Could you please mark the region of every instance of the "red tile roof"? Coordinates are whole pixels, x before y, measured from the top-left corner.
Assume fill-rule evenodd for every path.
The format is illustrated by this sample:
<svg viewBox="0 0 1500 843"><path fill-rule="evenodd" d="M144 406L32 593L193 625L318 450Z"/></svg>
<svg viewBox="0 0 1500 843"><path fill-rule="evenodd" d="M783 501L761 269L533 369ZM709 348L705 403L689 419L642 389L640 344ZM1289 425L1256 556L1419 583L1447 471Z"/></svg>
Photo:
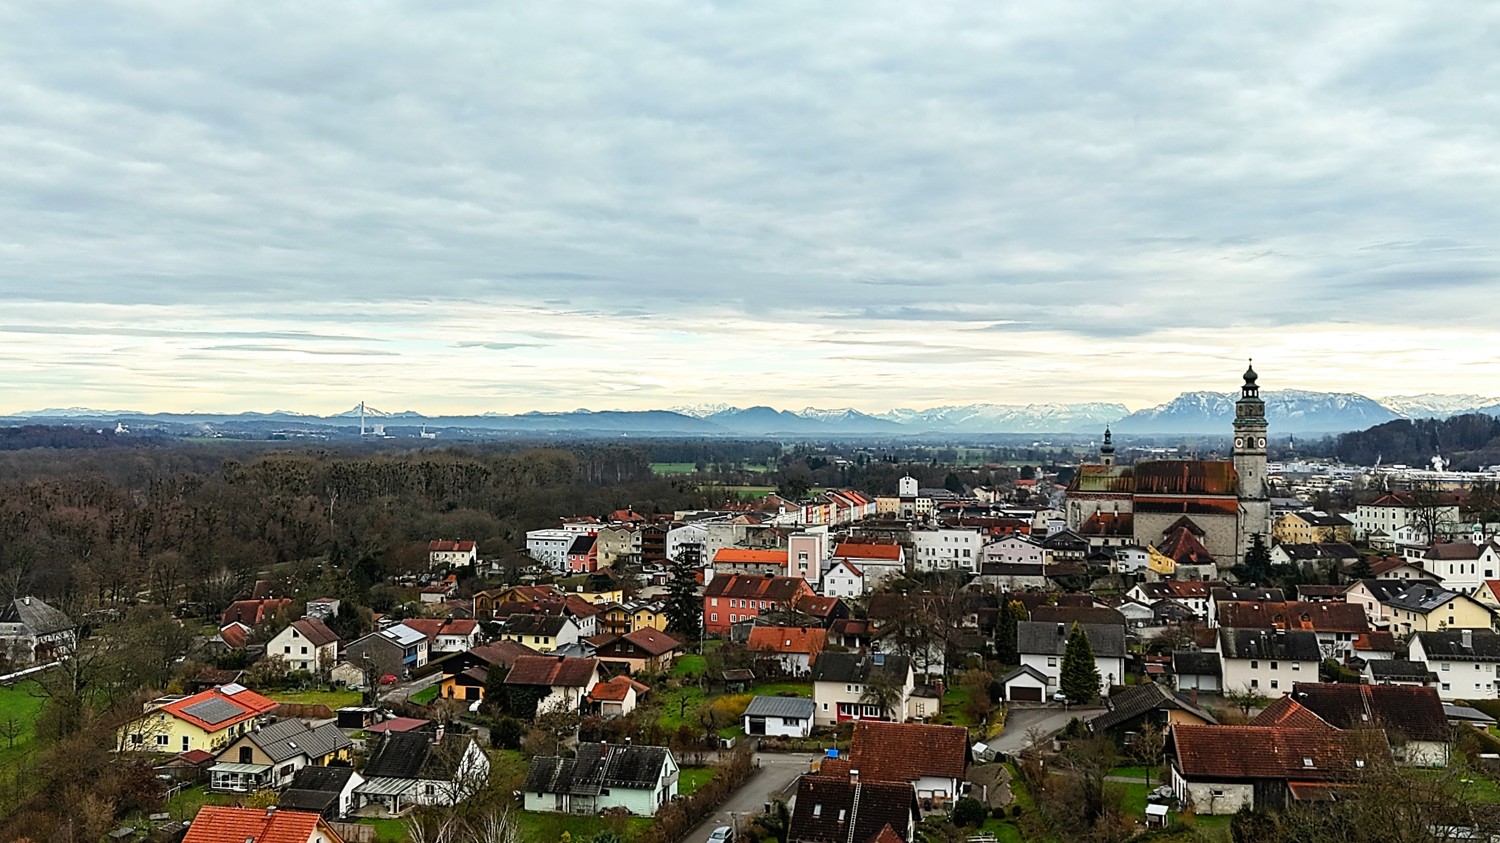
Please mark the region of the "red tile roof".
<svg viewBox="0 0 1500 843"><path fill-rule="evenodd" d="M269 598L261 600L242 600L232 602L221 615L221 623L226 625L232 622L239 621L255 627L282 609L291 605L292 601L288 598Z"/></svg>
<svg viewBox="0 0 1500 843"><path fill-rule="evenodd" d="M517 657L505 679L505 684L534 685L553 687L584 687L595 674L599 662L592 658L575 658L546 655Z"/></svg>
<svg viewBox="0 0 1500 843"><path fill-rule="evenodd" d="M588 697L591 701L600 702L610 701L615 702L624 702L632 688L638 696L649 690L647 686L627 676L621 675L608 681L597 683L590 692Z"/></svg>
<svg viewBox="0 0 1500 843"><path fill-rule="evenodd" d="M1307 781L1325 781L1353 778L1364 765L1389 764L1391 756L1384 734L1371 730L1302 729L1289 727L1180 725L1173 728L1176 766L1186 778L1217 780L1273 779Z"/></svg>
<svg viewBox="0 0 1500 843"><path fill-rule="evenodd" d="M466 553L475 549L476 541L468 540L434 540L429 543L429 552L462 552Z"/></svg>
<svg viewBox="0 0 1500 843"><path fill-rule="evenodd" d="M293 622L289 625L294 629L314 647L320 647L340 641L339 636L326 626L322 620L315 618L304 618Z"/></svg>
<svg viewBox="0 0 1500 843"><path fill-rule="evenodd" d="M756 626L751 629L747 645L748 649L754 651L769 651L785 654L807 654L814 657L825 648L827 637L826 630L816 627L780 627Z"/></svg>
<svg viewBox="0 0 1500 843"><path fill-rule="evenodd" d="M820 618L829 618L843 601L836 597L805 594L795 602L795 608L799 611Z"/></svg>
<svg viewBox="0 0 1500 843"><path fill-rule="evenodd" d="M800 595L812 592L805 580L801 578L747 574L732 574L727 576L715 576L705 590L705 597L718 597L772 600L788 605Z"/></svg>
<svg viewBox="0 0 1500 843"><path fill-rule="evenodd" d="M788 550L766 550L739 548L721 548L715 554L713 562L717 564L773 564L785 566L788 560Z"/></svg>
<svg viewBox="0 0 1500 843"><path fill-rule="evenodd" d="M683 644L673 636L665 632L649 627L644 627L619 637L632 643L652 656L660 656L680 648Z"/></svg>
<svg viewBox="0 0 1500 843"><path fill-rule="evenodd" d="M192 821L182 843L309 843L315 833L322 833L330 843L343 843L341 839L318 814L292 810L260 809L213 806L203 806Z"/></svg>
<svg viewBox="0 0 1500 843"><path fill-rule="evenodd" d="M893 562L899 560L902 554L902 546L895 544L842 542L836 546L832 554L834 558L887 560Z"/></svg>
<svg viewBox="0 0 1500 843"><path fill-rule="evenodd" d="M907 723L892 723L862 720L856 723L850 750L851 766L860 772L861 781L894 782L911 782L923 776L929 776L960 779L964 777L968 759L968 730L962 727Z"/></svg>
<svg viewBox="0 0 1500 843"><path fill-rule="evenodd" d="M232 622L220 628L219 636L230 649L244 649L252 631L247 625L237 622Z"/></svg>
<svg viewBox="0 0 1500 843"><path fill-rule="evenodd" d="M1218 605L1218 622L1221 627L1302 630L1329 632L1349 632L1358 634L1369 632L1368 619L1361 605L1349 603L1284 601L1227 601Z"/></svg>
<svg viewBox="0 0 1500 843"><path fill-rule="evenodd" d="M210 732L215 732L264 714L276 708L280 704L237 684L209 689L162 706L159 710L167 712L181 720ZM217 722L210 722L185 711L199 704L220 699L239 711L238 713ZM238 689L236 693L225 693L225 688Z"/></svg>
<svg viewBox="0 0 1500 843"><path fill-rule="evenodd" d="M1325 730L1333 729L1333 726L1296 701L1288 694L1273 701L1259 714L1250 720L1248 725L1265 727L1276 726L1302 729Z"/></svg>
<svg viewBox="0 0 1500 843"><path fill-rule="evenodd" d="M1372 632L1356 635L1352 649L1359 651L1394 652L1396 648L1396 641L1392 632L1386 631L1372 631Z"/></svg>
<svg viewBox="0 0 1500 843"><path fill-rule="evenodd" d="M1195 565L1212 564L1215 560L1197 536L1186 525L1169 532L1157 548L1159 552L1180 564Z"/></svg>

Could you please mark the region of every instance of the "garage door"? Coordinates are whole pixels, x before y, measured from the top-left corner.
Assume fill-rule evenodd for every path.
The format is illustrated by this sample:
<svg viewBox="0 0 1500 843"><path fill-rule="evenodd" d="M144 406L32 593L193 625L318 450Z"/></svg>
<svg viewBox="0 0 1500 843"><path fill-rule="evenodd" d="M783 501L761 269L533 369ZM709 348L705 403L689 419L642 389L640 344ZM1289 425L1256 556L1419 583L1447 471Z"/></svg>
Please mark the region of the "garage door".
<svg viewBox="0 0 1500 843"><path fill-rule="evenodd" d="M1011 686L1009 689L1010 699L1014 701L1033 701L1038 702L1042 701L1042 689L1033 687Z"/></svg>

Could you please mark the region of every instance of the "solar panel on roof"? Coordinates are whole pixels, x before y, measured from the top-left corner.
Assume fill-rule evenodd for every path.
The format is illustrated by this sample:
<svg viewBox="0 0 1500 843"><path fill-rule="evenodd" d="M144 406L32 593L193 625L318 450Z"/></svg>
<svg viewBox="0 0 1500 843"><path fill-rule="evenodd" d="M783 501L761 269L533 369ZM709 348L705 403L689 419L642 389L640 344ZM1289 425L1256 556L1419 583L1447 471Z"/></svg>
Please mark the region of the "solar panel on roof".
<svg viewBox="0 0 1500 843"><path fill-rule="evenodd" d="M230 683L221 687L219 691L226 696L232 696L249 689L238 683Z"/></svg>
<svg viewBox="0 0 1500 843"><path fill-rule="evenodd" d="M182 712L209 724L216 725L239 716L244 713L242 709L223 699L213 698L185 707Z"/></svg>

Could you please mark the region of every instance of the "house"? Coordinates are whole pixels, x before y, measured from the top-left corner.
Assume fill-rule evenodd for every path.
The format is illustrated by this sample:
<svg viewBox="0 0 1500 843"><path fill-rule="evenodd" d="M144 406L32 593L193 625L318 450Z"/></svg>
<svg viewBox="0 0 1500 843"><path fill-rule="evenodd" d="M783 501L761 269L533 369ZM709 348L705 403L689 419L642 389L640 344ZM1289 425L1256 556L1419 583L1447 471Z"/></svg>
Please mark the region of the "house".
<svg viewBox="0 0 1500 843"><path fill-rule="evenodd" d="M24 596L13 599L0 607L0 653L11 666L23 666L38 662L47 663L72 653L76 644L75 625L64 613L34 596Z"/></svg>
<svg viewBox="0 0 1500 843"><path fill-rule="evenodd" d="M1231 815L1243 807L1261 810L1279 810L1298 800L1325 800L1331 791L1350 785L1364 770L1391 763L1391 754L1383 735L1372 730L1347 730L1269 726L1216 726L1183 724L1174 728L1170 763L1171 787L1178 800L1200 814Z"/></svg>
<svg viewBox="0 0 1500 843"><path fill-rule="evenodd" d="M1377 630L1356 637L1354 644L1354 653L1356 658L1366 661L1393 659L1396 655L1397 645L1395 637L1390 631Z"/></svg>
<svg viewBox="0 0 1500 843"><path fill-rule="evenodd" d="M862 571L866 590L872 590L887 579L904 574L906 570L906 557L904 547L900 544L844 541L835 545L830 558L833 566L845 561ZM825 589L824 594L830 593Z"/></svg>
<svg viewBox="0 0 1500 843"><path fill-rule="evenodd" d="M1380 659L1367 661L1362 672L1362 679L1366 684L1401 685L1436 688L1439 683L1439 676L1424 662L1405 659Z"/></svg>
<svg viewBox="0 0 1500 843"><path fill-rule="evenodd" d="M1169 580L1165 581L1138 583L1127 592L1126 597L1149 604L1165 599L1173 600L1187 607L1200 619L1205 619L1208 615L1208 605L1213 589L1226 586L1225 582L1208 580Z"/></svg>
<svg viewBox="0 0 1500 843"><path fill-rule="evenodd" d="M223 792L251 792L267 788L278 789L288 786L297 770L310 766L326 766L335 762L349 763L353 744L337 726L331 723L312 728L298 718L288 718L255 728L229 743L217 753L214 765L209 769L211 790Z"/></svg>
<svg viewBox="0 0 1500 843"><path fill-rule="evenodd" d="M1017 644L1022 666L1029 666L1048 677L1050 687L1056 688L1060 680L1062 660L1072 625L1065 622L1047 622L1025 621L1017 624ZM1092 647L1100 681L1100 694L1107 694L1110 686L1125 681L1126 633L1124 624L1086 624L1079 624Z"/></svg>
<svg viewBox="0 0 1500 843"><path fill-rule="evenodd" d="M468 701L482 701L491 671L500 671L502 675L508 672L517 657L524 655L539 655L536 651L512 641L495 641L449 657L443 661L444 678L440 682L439 696L448 699L460 699Z"/></svg>
<svg viewBox="0 0 1500 843"><path fill-rule="evenodd" d="M145 751L180 753L195 750L215 751L254 727L256 719L268 714L280 705L236 683L185 697L167 697L147 703L142 716L122 726L117 735L117 749L121 751Z"/></svg>
<svg viewBox="0 0 1500 843"><path fill-rule="evenodd" d="M354 789L364 783L364 778L351 767L308 766L297 770L288 789L283 791L278 801L278 809L308 812L316 814L331 822L350 815L354 806Z"/></svg>
<svg viewBox="0 0 1500 843"><path fill-rule="evenodd" d="M855 563L847 560L839 560L823 575L822 582L823 594L830 596L844 598L858 598L866 594L868 590L865 574Z"/></svg>
<svg viewBox="0 0 1500 843"><path fill-rule="evenodd" d="M597 646L596 651L597 658L604 662L623 663L630 673L644 672L657 673L668 671L682 648L682 642L670 634L651 628L643 628L614 638Z"/></svg>
<svg viewBox="0 0 1500 843"><path fill-rule="evenodd" d="M1226 627L1313 631L1316 636L1324 658L1346 659L1353 654L1353 643L1358 636L1370 632L1370 627L1365 613L1360 607L1347 603L1313 603L1297 601L1226 601L1218 606L1218 623Z"/></svg>
<svg viewBox="0 0 1500 843"><path fill-rule="evenodd" d="M387 732L380 737L362 773L366 781L354 788L355 813L361 816L382 817L398 816L419 805L451 806L466 800L488 784L490 765L488 757L469 735L448 735L441 725L436 732Z"/></svg>
<svg viewBox="0 0 1500 843"><path fill-rule="evenodd" d="M1444 701L1487 699L1495 699L1500 693L1500 634L1486 630L1461 629L1450 631L1430 631L1414 633L1409 643L1408 660L1423 662L1438 676L1438 693Z"/></svg>
<svg viewBox="0 0 1500 843"><path fill-rule="evenodd" d="M867 619L849 619L835 620L830 626L828 632L828 641L833 645L853 650L864 651L868 649L872 642L873 628L871 622Z"/></svg>
<svg viewBox="0 0 1500 843"><path fill-rule="evenodd" d="M731 624L756 617L773 609L787 610L795 606L801 597L815 595L805 579L791 577L732 574L727 576L717 576L708 584L703 597L703 629L710 634L723 635L728 633Z"/></svg>
<svg viewBox="0 0 1500 843"><path fill-rule="evenodd" d="M1360 559L1358 551L1351 544L1340 542L1313 542L1309 543L1286 543L1276 545L1271 551L1271 564L1279 566L1295 565L1304 572L1319 575L1346 570Z"/></svg>
<svg viewBox="0 0 1500 843"><path fill-rule="evenodd" d="M1493 611L1500 611L1500 579L1487 579L1469 595Z"/></svg>
<svg viewBox="0 0 1500 843"><path fill-rule="evenodd" d="M937 706L926 711L924 698L914 697L915 679L910 660L903 656L891 655L823 652L813 666L814 699L816 706L814 726L831 726L845 721L866 719L903 720L912 717L924 717L937 714ZM891 692L888 706L884 711L873 695L888 688Z"/></svg>
<svg viewBox="0 0 1500 843"><path fill-rule="evenodd" d="M794 627L756 626L750 630L747 648L761 661L772 661L781 674L793 676L805 676L809 674L819 654L827 644L827 631L820 627Z"/></svg>
<svg viewBox="0 0 1500 843"><path fill-rule="evenodd" d="M1319 664L1324 657L1315 632L1304 630L1250 628L1246 629L1221 626L1218 630L1218 649L1222 672L1220 690L1225 693L1251 690L1270 696L1289 690L1296 681L1317 676Z"/></svg>
<svg viewBox="0 0 1500 843"><path fill-rule="evenodd" d="M1049 561L1042 545L1028 536L1011 533L985 545L982 549L981 562L992 564L1021 564L1040 565Z"/></svg>
<svg viewBox="0 0 1500 843"><path fill-rule="evenodd" d="M293 810L283 811L272 808L245 808L203 805L193 819L180 843L240 843L245 840L254 843L343 843L343 839L334 831L327 820L319 814Z"/></svg>
<svg viewBox="0 0 1500 843"><path fill-rule="evenodd" d="M915 569L921 571L963 570L968 571L978 570L980 551L984 537L978 529L937 527L913 529L910 534L913 550L912 562Z"/></svg>
<svg viewBox="0 0 1500 843"><path fill-rule="evenodd" d="M1448 765L1452 735L1447 715L1437 691L1428 687L1389 684L1375 685L1336 683L1299 682L1293 686L1291 698L1334 727L1340 729L1378 728L1385 731L1397 761L1408 765L1439 767Z"/></svg>
<svg viewBox="0 0 1500 843"><path fill-rule="evenodd" d="M592 711L602 717L615 717L629 715L636 707L639 699L649 691L649 687L625 674L596 684L589 692L587 699Z"/></svg>
<svg viewBox="0 0 1500 843"><path fill-rule="evenodd" d="M540 756L532 759L522 788L524 810L594 815L613 809L622 809L637 816L654 816L658 809L677 796L680 766L667 747L583 742L579 744L573 758Z"/></svg>
<svg viewBox="0 0 1500 843"><path fill-rule="evenodd" d="M1370 503L1357 505L1354 521L1353 538L1357 540L1367 540L1374 532L1382 532L1391 537L1401 528L1421 524L1428 520L1428 514L1436 525L1456 524L1461 520L1459 503L1450 496L1440 496L1437 500L1419 501L1415 495L1405 492L1389 492Z"/></svg>
<svg viewBox="0 0 1500 843"><path fill-rule="evenodd" d="M1033 667L1023 665L1004 676L999 680L1003 690L1004 699L1010 701L1043 702L1051 693L1052 678Z"/></svg>
<svg viewBox="0 0 1500 843"><path fill-rule="evenodd" d="M278 613L289 610L292 602L289 598L266 598L233 601L221 614L221 626L236 622L252 627L258 626Z"/></svg>
<svg viewBox="0 0 1500 843"><path fill-rule="evenodd" d="M240 651L246 649L253 631L251 627L238 621L234 621L221 627L215 637L209 644L214 645L222 645L223 650L232 651Z"/></svg>
<svg viewBox="0 0 1500 843"><path fill-rule="evenodd" d="M1436 580L1418 580L1382 578L1358 580L1347 588L1344 593L1345 602L1363 607L1370 625L1386 628L1390 623L1389 608L1384 604L1389 600L1401 594L1415 582L1420 582L1437 586Z"/></svg>
<svg viewBox="0 0 1500 843"><path fill-rule="evenodd" d="M416 618L403 621L403 625L421 632L428 640L429 654L449 654L467 651L480 643L481 633L478 621L471 619L453 619Z"/></svg>
<svg viewBox="0 0 1500 843"><path fill-rule="evenodd" d="M477 562L477 543L472 540L433 540L428 544L429 566L433 570L474 566Z"/></svg>
<svg viewBox="0 0 1500 843"><path fill-rule="evenodd" d="M942 806L958 798L970 758L968 732L964 727L910 723L898 723L862 720L855 724L849 752L850 769L858 770L861 782L903 782L913 786L920 804Z"/></svg>
<svg viewBox="0 0 1500 843"><path fill-rule="evenodd" d="M1385 579L1438 581L1438 577L1423 569L1419 562L1396 556L1391 557L1375 557L1368 560L1374 578Z"/></svg>
<svg viewBox="0 0 1500 843"><path fill-rule="evenodd" d="M572 573L592 573L598 570L597 537L591 534L576 536L567 553L567 569Z"/></svg>
<svg viewBox="0 0 1500 843"><path fill-rule="evenodd" d="M320 620L313 618L304 618L291 623L268 642L266 652L267 656L281 658L291 672L304 672L318 676L331 669L337 658L339 637Z"/></svg>
<svg viewBox="0 0 1500 843"><path fill-rule="evenodd" d="M1218 720L1192 700L1179 694L1160 684L1146 682L1113 693L1103 700L1107 710L1087 720L1086 725L1094 734L1107 734L1122 743L1127 733L1139 733L1148 722L1164 732L1180 724L1201 725L1216 725Z"/></svg>
<svg viewBox="0 0 1500 843"><path fill-rule="evenodd" d="M539 652L545 653L576 642L585 637L574 619L565 615L537 614L518 614L508 615L496 631L496 639L523 644Z"/></svg>
<svg viewBox="0 0 1500 843"><path fill-rule="evenodd" d="M757 549L733 547L719 548L712 557L712 563L716 574L743 574L755 576L780 575L788 568L788 551L784 549Z"/></svg>
<svg viewBox="0 0 1500 843"><path fill-rule="evenodd" d="M1223 668L1220 654L1215 651L1173 651L1172 656L1172 669L1176 679L1176 687L1181 691L1199 691L1217 694L1225 687L1223 683Z"/></svg>
<svg viewBox="0 0 1500 843"><path fill-rule="evenodd" d="M1494 616L1490 609L1470 596L1432 583L1412 583L1400 592L1382 601L1392 633L1405 636L1414 632L1464 628L1490 630L1494 628Z"/></svg>
<svg viewBox="0 0 1500 843"><path fill-rule="evenodd" d="M787 843L908 843L915 840L916 823L920 820L920 810L914 789L907 783L864 781L860 772L851 770L841 777L811 774L799 778L792 814L787 831Z"/></svg>
<svg viewBox="0 0 1500 843"><path fill-rule="evenodd" d="M578 711L588 694L599 681L599 662L592 658L572 658L546 655L528 656L516 657L504 681L507 686L529 687L537 691L539 698L536 709L537 713L552 711Z"/></svg>
<svg viewBox="0 0 1500 843"><path fill-rule="evenodd" d="M394 675L399 677L427 664L429 653L429 641L423 633L403 624L398 623L355 640L345 647L344 658L356 665L369 664L376 676Z"/></svg>
<svg viewBox="0 0 1500 843"><path fill-rule="evenodd" d="M803 697L757 696L751 700L742 717L742 725L746 735L781 737L808 737L814 721L815 701Z"/></svg>
<svg viewBox="0 0 1500 843"><path fill-rule="evenodd" d="M1500 577L1500 549L1493 543L1478 545L1465 541L1461 542L1438 542L1428 547L1422 557L1422 568L1440 579L1444 587L1451 590L1472 593L1486 580Z"/></svg>
<svg viewBox="0 0 1500 843"><path fill-rule="evenodd" d="M1301 510L1282 514L1273 522L1272 537L1277 544L1347 543L1353 540L1354 523L1342 515L1316 510Z"/></svg>
<svg viewBox="0 0 1500 843"><path fill-rule="evenodd" d="M568 552L577 536L574 531L553 528L527 531L525 545L527 555L547 569L553 571L562 571L566 569Z"/></svg>

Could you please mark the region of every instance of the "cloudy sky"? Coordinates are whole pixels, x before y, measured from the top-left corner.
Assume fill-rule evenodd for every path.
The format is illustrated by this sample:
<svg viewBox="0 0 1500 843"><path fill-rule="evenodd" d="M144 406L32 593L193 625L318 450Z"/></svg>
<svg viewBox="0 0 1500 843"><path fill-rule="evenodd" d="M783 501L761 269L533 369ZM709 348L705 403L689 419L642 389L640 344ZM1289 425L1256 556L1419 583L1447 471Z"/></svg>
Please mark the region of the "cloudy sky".
<svg viewBox="0 0 1500 843"><path fill-rule="evenodd" d="M31 2L0 0L0 412L70 405L149 410L342 410L362 399L381 409L462 412L661 407L701 402L880 409L980 402L1119 401L1137 409L1189 389L1232 389L1251 355L1266 386L1389 394L1500 390L1500 5L1467 3L1006 3L598 2Z"/></svg>

